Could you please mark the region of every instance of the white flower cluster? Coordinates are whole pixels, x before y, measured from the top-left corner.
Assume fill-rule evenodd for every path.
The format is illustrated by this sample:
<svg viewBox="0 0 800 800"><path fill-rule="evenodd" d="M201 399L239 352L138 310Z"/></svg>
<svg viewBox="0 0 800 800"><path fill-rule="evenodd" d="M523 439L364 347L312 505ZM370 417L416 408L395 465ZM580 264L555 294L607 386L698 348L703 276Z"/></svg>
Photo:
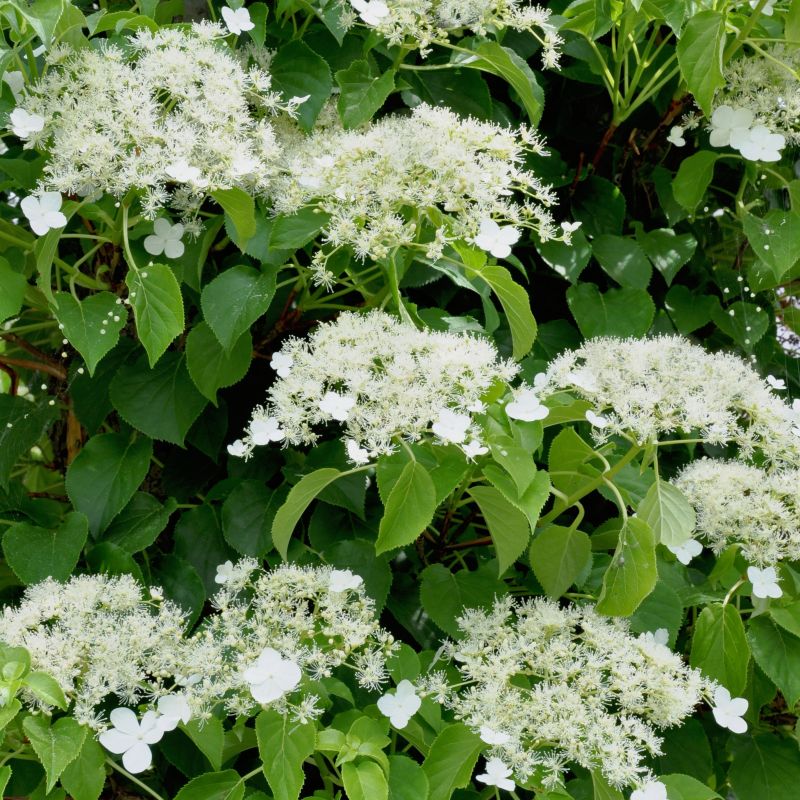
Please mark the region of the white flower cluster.
<svg viewBox="0 0 800 800"><path fill-rule="evenodd" d="M797 504L800 497L800 469L780 469L768 470L736 461L726 461L703 458L688 465L673 482L683 493L696 510L696 531L717 554L733 543L740 544L743 555L748 561L760 567L776 565L779 561L800 559L800 509Z"/></svg>
<svg viewBox="0 0 800 800"><path fill-rule="evenodd" d="M487 774L524 781L534 772L546 775L545 784L554 788L571 763L601 771L611 785L621 787L641 784L650 777L642 759L660 752L659 730L679 724L703 698L710 700L716 687L649 633L634 638L624 620L601 617L591 607L561 606L544 598L520 603L509 599L497 600L491 611L469 610L458 620L464 638L444 644L444 655L453 661L460 674L460 688L450 688L444 673L432 673L422 680L422 690L433 695L480 735L491 748Z"/></svg>
<svg viewBox="0 0 800 800"><path fill-rule="evenodd" d="M408 45L412 43L425 55L434 43L447 42L449 34L462 35L465 28L482 37L508 28L531 32L542 45L541 60L545 68L554 68L558 66L562 41L555 26L550 22L551 12L547 9L524 0L348 0L340 0L347 10L348 5L355 11L362 22L375 29L393 45ZM352 22L352 13L344 15L345 23Z"/></svg>
<svg viewBox="0 0 800 800"><path fill-rule="evenodd" d="M753 111L747 107L734 107L726 104L716 107L711 118L709 143L716 148L729 146L738 151L744 158L754 161L775 162L781 159L781 150L786 144L785 136L775 133L765 125L758 122Z"/></svg>
<svg viewBox="0 0 800 800"><path fill-rule="evenodd" d="M157 602L144 599L142 587L128 575L115 577L83 575L71 578L65 585L51 579L27 588L19 607L4 607L0 623L0 641L27 649L30 654L32 669L45 671L57 681L68 699L74 701L73 716L80 722L97 729L104 726L98 707L112 694L123 704L135 704L156 694L163 694L162 679L175 673L184 626L184 617L178 607L167 601ZM38 704L31 695L27 700L33 705Z"/></svg>
<svg viewBox="0 0 800 800"><path fill-rule="evenodd" d="M217 610L184 645L182 674L187 676L185 695L193 717L203 720L220 701L231 715L251 713L256 703L267 704L302 721L321 714L315 694L295 692L304 677L314 681L328 677L345 662L353 669L360 685L373 690L387 680L385 661L398 646L391 635L379 626L373 602L365 593L362 579L348 570L284 565L270 571L262 571L255 560L245 559L235 564L223 565L217 579L223 587L212 600Z"/></svg>
<svg viewBox="0 0 800 800"><path fill-rule="evenodd" d="M776 395L772 387L738 356L725 353L711 353L679 336L661 336L647 339L621 339L601 337L588 341L578 349L558 356L549 366L539 394L544 398L560 390L568 390L593 403L597 414L602 413L602 426L595 425L594 434L600 439L616 434L632 437L639 443L653 442L668 435L690 436L715 445L736 444L741 458L747 459L760 451L769 461L800 465L800 410L789 405Z"/></svg>
<svg viewBox="0 0 800 800"><path fill-rule="evenodd" d="M42 188L85 195L100 191L120 197L132 189L143 191L142 208L151 219L168 204L190 215L212 190L239 187L256 194L265 194L275 173L279 149L270 117L281 110L292 112L294 103L282 104L278 93L272 91L270 74L258 66L246 67L224 43L225 27L206 22L187 28L140 29L122 47L104 42L97 49L60 46L49 51L47 73L33 84L12 117L16 132L26 138L26 147L46 150L50 156L44 170Z"/></svg>
<svg viewBox="0 0 800 800"><path fill-rule="evenodd" d="M245 439L230 446L232 455L248 455L255 446L283 440L292 445L315 443L319 437L314 427L333 422L343 423L345 444L351 461L358 464L395 450L398 437L414 441L431 431L442 442L460 444L468 455L480 446L479 431L471 415L484 409L480 399L495 382L512 380L518 368L512 361L501 361L491 341L469 335L420 330L383 312L375 311L367 314L343 313L333 322L319 325L307 339L289 339L271 361L279 377L270 389L266 405L255 410Z"/></svg>
<svg viewBox="0 0 800 800"><path fill-rule="evenodd" d="M473 119L464 119L448 109L421 104L408 115L392 115L359 130L344 130L332 116L310 136L288 134L283 144L286 154L286 173L274 184L274 208L278 213L291 214L308 205L331 216L324 228L326 240L335 247L350 245L359 257L385 258L397 247L416 248L432 259L439 258L448 240L472 241L486 231L486 223L533 229L541 239L569 238L569 233L557 229L548 209L557 202L553 191L523 166L527 151L541 152L543 146L528 128L512 129ZM502 240L507 247L518 239L518 234Z"/></svg>

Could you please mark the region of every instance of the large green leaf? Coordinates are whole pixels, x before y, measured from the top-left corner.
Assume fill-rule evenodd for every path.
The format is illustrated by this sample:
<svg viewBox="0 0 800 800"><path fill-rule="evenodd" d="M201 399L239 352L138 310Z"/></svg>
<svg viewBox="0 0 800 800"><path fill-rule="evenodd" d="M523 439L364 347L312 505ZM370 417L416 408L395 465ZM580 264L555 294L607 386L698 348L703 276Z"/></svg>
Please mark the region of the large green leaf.
<svg viewBox="0 0 800 800"><path fill-rule="evenodd" d="M351 63L347 69L336 72L335 78L340 88L340 94L337 106L344 128L355 128L369 121L382 106L394 88L395 70L389 70L374 78L369 63L364 60L358 60Z"/></svg>
<svg viewBox="0 0 800 800"><path fill-rule="evenodd" d="M174 800L242 800L245 789L244 782L236 771L231 769L218 772L206 773L194 778L184 785L175 796Z"/></svg>
<svg viewBox="0 0 800 800"><path fill-rule="evenodd" d="M378 554L409 544L422 534L432 519L436 506L435 488L432 480L426 469L416 459L407 463L386 499L385 510L380 525L376 548Z"/></svg>
<svg viewBox="0 0 800 800"><path fill-rule="evenodd" d="M61 784L71 797L75 800L98 800L104 787L106 780L105 762L106 758L105 752L93 735L87 735L77 758L66 767L61 776Z"/></svg>
<svg viewBox="0 0 800 800"><path fill-rule="evenodd" d="M271 527L281 500L285 498L285 493L280 489L269 489L261 480L245 480L233 489L223 504L221 516L223 533L226 541L240 554L255 557L261 557L272 547Z"/></svg>
<svg viewBox="0 0 800 800"><path fill-rule="evenodd" d="M650 261L662 275L669 286L678 272L692 257L697 247L697 240L690 234L676 234L674 230L668 229L658 229L636 235L639 243Z"/></svg>
<svg viewBox="0 0 800 800"><path fill-rule="evenodd" d="M604 234L595 238L592 244L592 254L606 272L621 285L638 289L646 289L650 282L652 271L651 265L639 243L634 239L608 234Z"/></svg>
<svg viewBox="0 0 800 800"><path fill-rule="evenodd" d="M647 333L655 315L655 305L646 290L627 287L612 289L602 294L594 283L580 283L567 289L567 302L581 332L586 339L599 336L640 337Z"/></svg>
<svg viewBox="0 0 800 800"><path fill-rule="evenodd" d="M368 760L361 760L357 762L346 762L342 768L342 778L345 792L349 800L388 800L389 794L389 789L386 777L380 765L374 761Z"/></svg>
<svg viewBox="0 0 800 800"><path fill-rule="evenodd" d="M548 596L555 599L561 597L591 562L591 543L589 538L583 531L555 525L551 525L542 530L531 542L529 557L535 574Z"/></svg>
<svg viewBox="0 0 800 800"><path fill-rule="evenodd" d="M657 479L650 487L636 512L652 529L658 542L668 546L676 547L691 538L695 523L695 511L681 491L675 486L665 481Z"/></svg>
<svg viewBox="0 0 800 800"><path fill-rule="evenodd" d="M298 800L304 783L303 764L304 760L315 751L316 735L314 723L299 723L273 710L267 710L260 713L256 720L255 728L263 770L275 800Z"/></svg>
<svg viewBox="0 0 800 800"><path fill-rule="evenodd" d="M330 95L333 85L329 66L323 58L301 41L295 40L281 47L270 64L270 71L275 89L281 92L287 101L295 97L308 97L298 108L298 121L303 130L310 131L323 106Z"/></svg>
<svg viewBox="0 0 800 800"><path fill-rule="evenodd" d="M138 335L148 355L150 365L153 366L163 354L169 345L184 330L184 313L183 300L178 282L173 272L168 266L161 264L153 264L142 270L130 270L126 279L134 315Z"/></svg>
<svg viewBox="0 0 800 800"><path fill-rule="evenodd" d="M797 796L797 789L800 784L800 752L796 738L780 738L771 732L756 736L737 737L733 744L734 756L728 776L737 800L788 800Z"/></svg>
<svg viewBox="0 0 800 800"><path fill-rule="evenodd" d="M23 724L23 728L47 776L47 792L49 793L67 766L78 757L89 729L70 717L64 717L51 725L51 720L43 715L25 717Z"/></svg>
<svg viewBox="0 0 800 800"><path fill-rule="evenodd" d="M726 687L734 697L740 695L744 690L747 680L750 651L741 618L737 609L729 604L725 605L715 603L704 607L695 624L690 660L692 666L700 669L708 676Z"/></svg>
<svg viewBox="0 0 800 800"><path fill-rule="evenodd" d="M681 163L672 185L672 189L675 200L689 212L693 213L702 200L713 177L714 167L720 156L719 153L708 151L700 151L684 159Z"/></svg>
<svg viewBox="0 0 800 800"><path fill-rule="evenodd" d="M725 36L725 15L722 11L706 10L695 14L688 21L682 33L676 49L681 73L689 89L700 107L707 116L711 115L713 98L716 90L725 84L722 69L722 58Z"/></svg>
<svg viewBox="0 0 800 800"><path fill-rule="evenodd" d="M525 550L530 540L531 530L527 517L514 505L505 498L498 489L490 486L474 486L469 491L469 495L475 500L487 525L497 554L499 574L502 575L519 557Z"/></svg>
<svg viewBox="0 0 800 800"><path fill-rule="evenodd" d="M216 405L218 389L236 384L246 375L250 365L252 354L252 338L249 331L245 331L234 344L230 352L226 352L207 323L201 321L191 329L186 341L186 362L188 371L195 385L204 396Z"/></svg>
<svg viewBox="0 0 800 800"><path fill-rule="evenodd" d="M747 637L750 643L755 661L758 665L783 694L791 711L800 699L800 639L777 625L768 617L760 616L750 619Z"/></svg>
<svg viewBox="0 0 800 800"><path fill-rule="evenodd" d="M89 529L94 537L105 529L130 500L149 470L152 453L152 441L142 437L132 440L126 434L110 433L95 436L91 438L67 469L65 482L67 493L75 508L85 514L89 521Z"/></svg>
<svg viewBox="0 0 800 800"><path fill-rule="evenodd" d="M130 501L109 526L102 537L104 541L109 542L132 554L143 550L152 545L167 525L170 517L177 507L177 502L172 498L168 498L163 505L152 495L142 492L137 492Z"/></svg>
<svg viewBox="0 0 800 800"><path fill-rule="evenodd" d="M478 758L485 746L480 737L460 722L444 727L432 744L422 767L428 779L430 791L427 800L450 800L454 791L467 786Z"/></svg>
<svg viewBox="0 0 800 800"><path fill-rule="evenodd" d="M88 537L88 525L86 516L79 512L69 512L59 526L54 529L46 529L23 521L9 527L3 538L3 552L8 564L23 583L30 585L51 577L59 581L66 582L76 565Z"/></svg>
<svg viewBox="0 0 800 800"><path fill-rule="evenodd" d="M50 406L47 402L32 403L22 397L8 394L0 394L0 489L7 486L11 471L17 461L27 453L43 435L59 412L55 406Z"/></svg>
<svg viewBox="0 0 800 800"><path fill-rule="evenodd" d="M210 193L215 201L220 205L235 227L240 244L245 244L247 240L253 237L256 232L255 203L251 195L239 188L233 187L228 189L219 189Z"/></svg>
<svg viewBox="0 0 800 800"><path fill-rule="evenodd" d="M745 233L756 257L770 268L776 280L780 281L800 259L800 237L796 234L800 227L800 215L795 211L787 211L772 209L762 219L746 213L742 222Z"/></svg>

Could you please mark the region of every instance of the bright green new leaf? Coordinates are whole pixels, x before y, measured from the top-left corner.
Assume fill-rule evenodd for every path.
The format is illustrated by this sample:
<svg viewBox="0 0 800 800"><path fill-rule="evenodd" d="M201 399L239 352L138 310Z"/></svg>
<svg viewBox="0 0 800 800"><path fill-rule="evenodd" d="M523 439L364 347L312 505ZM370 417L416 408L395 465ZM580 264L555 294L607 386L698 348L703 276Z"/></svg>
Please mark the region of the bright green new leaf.
<svg viewBox="0 0 800 800"><path fill-rule="evenodd" d="M691 666L701 669L707 676L717 681L728 689L734 697L743 693L747 681L748 667L750 659L750 650L741 618L738 611L734 606L715 603L707 606L703 609L696 622L690 657Z"/></svg>
<svg viewBox="0 0 800 800"><path fill-rule="evenodd" d="M193 720L181 726L183 731L208 759L214 770L219 772L223 759L224 737L224 731L222 723L218 718L212 716L208 719L203 721Z"/></svg>
<svg viewBox="0 0 800 800"><path fill-rule="evenodd" d="M227 189L219 189L211 192L211 196L219 204L230 219L236 229L239 241L243 244L256 233L255 203L250 194L237 187Z"/></svg>
<svg viewBox="0 0 800 800"><path fill-rule="evenodd" d="M657 541L667 546L676 547L691 538L695 525L695 511L681 491L675 486L663 480L656 480L651 486L637 510L638 514L652 529Z"/></svg>
<svg viewBox="0 0 800 800"><path fill-rule="evenodd" d="M554 599L561 597L587 567L591 561L591 543L589 537L580 530L554 525L550 525L543 530L531 542L529 554L531 565L537 578L548 596Z"/></svg>
<svg viewBox="0 0 800 800"><path fill-rule="evenodd" d="M408 757L400 755L389 756L389 800L418 800L429 797L429 784L427 776L420 765Z"/></svg>
<svg viewBox="0 0 800 800"><path fill-rule="evenodd" d="M330 216L311 207L306 207L291 215L278 216L274 220L270 235L270 246L277 249L296 250L304 246L314 239L330 220Z"/></svg>
<svg viewBox="0 0 800 800"><path fill-rule="evenodd" d="M691 776L683 774L672 774L659 776L659 781L664 784L667 788L669 800L721 800L720 795L707 786Z"/></svg>
<svg viewBox="0 0 800 800"><path fill-rule="evenodd" d="M389 789L386 777L380 765L374 761L368 760L361 760L357 762L346 762L342 768L342 778L346 795L351 800L388 800L389 794Z"/></svg>
<svg viewBox="0 0 800 800"><path fill-rule="evenodd" d="M316 734L314 723L300 723L274 710L265 710L260 713L255 724L258 747L264 773L275 800L298 800L304 783L303 762L315 750Z"/></svg>
<svg viewBox="0 0 800 800"><path fill-rule="evenodd" d="M37 671L32 671L25 677L24 682L25 686L40 700L47 705L54 706L62 710L67 710L68 703L58 682L45 672Z"/></svg>
<svg viewBox="0 0 800 800"><path fill-rule="evenodd" d="M407 463L387 498L375 550L379 554L412 543L425 529L432 519L436 508L436 498L434 484L426 469L416 459Z"/></svg>

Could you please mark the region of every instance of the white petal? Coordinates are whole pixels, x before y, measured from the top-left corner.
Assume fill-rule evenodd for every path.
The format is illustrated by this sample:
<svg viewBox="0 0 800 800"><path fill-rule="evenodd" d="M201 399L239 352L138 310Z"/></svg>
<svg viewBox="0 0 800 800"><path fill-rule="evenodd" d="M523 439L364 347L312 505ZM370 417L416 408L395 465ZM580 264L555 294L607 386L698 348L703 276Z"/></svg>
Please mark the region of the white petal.
<svg viewBox="0 0 800 800"><path fill-rule="evenodd" d="M157 256L161 255L164 250L164 239L156 235L150 235L145 238L143 245L146 252L152 255Z"/></svg>
<svg viewBox="0 0 800 800"><path fill-rule="evenodd" d="M133 710L124 707L120 707L111 711L109 718L112 724L116 729L133 736L138 736L140 729L138 718Z"/></svg>
<svg viewBox="0 0 800 800"><path fill-rule="evenodd" d="M129 750L124 753L122 758L123 766L130 772L134 774L142 772L149 768L152 762L152 754L148 745L143 742L137 742Z"/></svg>
<svg viewBox="0 0 800 800"><path fill-rule="evenodd" d="M127 751L137 740L137 739L119 730L113 728L101 733L98 738L101 745L110 752L116 754L121 754Z"/></svg>
<svg viewBox="0 0 800 800"><path fill-rule="evenodd" d="M261 683L250 687L253 698L260 703L268 703L278 699L285 693L283 691L275 680L271 679Z"/></svg>
<svg viewBox="0 0 800 800"><path fill-rule="evenodd" d="M159 217L154 221L153 226L154 234L163 239L169 237L172 229L172 226L169 220L163 217Z"/></svg>
<svg viewBox="0 0 800 800"><path fill-rule="evenodd" d="M183 244L180 240L168 239L164 244L164 254L169 258L173 259L180 258L183 254L185 249Z"/></svg>

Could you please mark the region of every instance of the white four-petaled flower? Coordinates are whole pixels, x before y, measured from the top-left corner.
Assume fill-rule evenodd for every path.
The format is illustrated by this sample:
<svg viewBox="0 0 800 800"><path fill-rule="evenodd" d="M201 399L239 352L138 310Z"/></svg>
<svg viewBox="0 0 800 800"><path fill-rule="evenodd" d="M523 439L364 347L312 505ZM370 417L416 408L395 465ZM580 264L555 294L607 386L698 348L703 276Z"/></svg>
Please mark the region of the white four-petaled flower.
<svg viewBox="0 0 800 800"><path fill-rule="evenodd" d="M228 30L233 34L238 35L245 31L252 30L256 24L252 22L249 10L244 7L234 10L226 6L221 9L221 14Z"/></svg>
<svg viewBox="0 0 800 800"><path fill-rule="evenodd" d="M485 219L480 222L479 232L473 241L480 248L488 252L496 258L507 258L511 253L511 246L520 239L520 231L512 226L501 227L497 222L491 219Z"/></svg>
<svg viewBox="0 0 800 800"><path fill-rule="evenodd" d="M291 659L283 658L279 652L272 648L268 647L262 651L254 665L245 670L243 674L244 679L250 686L250 690L253 697L258 703L268 703L276 700L294 689L301 680L302 672L299 665Z"/></svg>
<svg viewBox="0 0 800 800"><path fill-rule="evenodd" d="M356 465L363 465L369 463L370 459L370 453L364 448L360 447L358 443L352 439L347 439L345 443L348 459Z"/></svg>
<svg viewBox="0 0 800 800"><path fill-rule="evenodd" d="M279 351L274 353L270 362L270 365L276 372L279 377L284 378L288 377L294 362L293 357L290 355Z"/></svg>
<svg viewBox="0 0 800 800"><path fill-rule="evenodd" d="M13 110L10 115L10 127L14 135L21 139L26 139L33 134L42 131L45 122L44 118L37 114L28 112L24 109L18 108Z"/></svg>
<svg viewBox="0 0 800 800"><path fill-rule="evenodd" d="M608 426L609 420L605 417L591 410L587 410L585 413L585 418L593 427L604 428Z"/></svg>
<svg viewBox="0 0 800 800"><path fill-rule="evenodd" d="M766 376L766 383L772 388L776 390L786 390L786 385L785 380L777 378L771 374Z"/></svg>
<svg viewBox="0 0 800 800"><path fill-rule="evenodd" d="M686 141L684 137L685 129L681 126L672 126L669 134L666 140L676 147L682 147L686 145Z"/></svg>
<svg viewBox="0 0 800 800"><path fill-rule="evenodd" d="M677 545L666 545L668 550L673 553L681 564L688 565L692 559L701 553L703 548L701 543L693 539L689 539Z"/></svg>
<svg viewBox="0 0 800 800"><path fill-rule="evenodd" d="M180 722L187 723L191 720L192 714L188 701L185 695L181 694L171 694L160 697L157 703L157 711L158 713L157 724L160 729L165 732L174 730Z"/></svg>
<svg viewBox="0 0 800 800"><path fill-rule="evenodd" d="M231 456L239 458L245 456L249 450L247 446L241 439L237 439L227 446L227 451Z"/></svg>
<svg viewBox="0 0 800 800"><path fill-rule="evenodd" d="M363 582L363 578L348 569L342 570L335 569L331 571L329 588L331 592L338 593L353 589L357 589Z"/></svg>
<svg viewBox="0 0 800 800"><path fill-rule="evenodd" d="M731 146L738 150L743 157L749 160L755 161L772 162L779 161L781 157L781 149L787 144L784 135L774 133L763 125L758 125L746 131L739 130L732 133L730 141Z"/></svg>
<svg viewBox="0 0 800 800"><path fill-rule="evenodd" d="M175 259L182 256L185 248L181 238L184 232L184 227L181 223L171 224L167 218L159 217L154 222L153 227L154 233L146 237L144 241L144 249L151 255L158 256L163 253L166 257Z"/></svg>
<svg viewBox="0 0 800 800"><path fill-rule="evenodd" d="M28 220L34 233L40 236L45 235L49 230L63 228L67 223L66 217L60 210L62 203L62 198L60 192L45 192L37 196L30 195L22 199L20 206L23 213Z"/></svg>
<svg viewBox="0 0 800 800"><path fill-rule="evenodd" d="M717 724L736 733L745 733L748 724L742 718L748 707L748 701L742 697L731 698L730 692L724 687L720 686L714 690L714 704L712 708L712 713Z"/></svg>
<svg viewBox="0 0 800 800"><path fill-rule="evenodd" d="M661 781L650 780L632 792L630 800L668 800L667 788Z"/></svg>
<svg viewBox="0 0 800 800"><path fill-rule="evenodd" d="M488 448L477 439L473 439L462 445L462 450L467 457L471 460L478 456L486 454L488 452Z"/></svg>
<svg viewBox="0 0 800 800"><path fill-rule="evenodd" d="M421 705L421 700L417 695L413 685L410 681L403 679L397 686L395 693L386 693L378 700L377 705L382 714L387 717L395 728L402 729L407 725L411 718L419 709Z"/></svg>
<svg viewBox="0 0 800 800"><path fill-rule="evenodd" d="M487 760L484 774L475 775L476 779L488 785L509 791L514 791L516 784L510 777L513 771L500 759L495 757Z"/></svg>
<svg viewBox="0 0 800 800"><path fill-rule="evenodd" d="M721 105L712 113L711 122L710 144L715 147L723 147L731 145L731 137L741 135L750 129L754 119L753 112L745 108L736 108L726 105Z"/></svg>
<svg viewBox="0 0 800 800"><path fill-rule="evenodd" d="M549 409L541 403L535 390L528 388L523 388L518 392L513 400L506 405L506 413L509 418L516 419L523 421L535 421L545 419L549 413Z"/></svg>
<svg viewBox="0 0 800 800"><path fill-rule="evenodd" d="M329 415L334 419L341 422L345 422L348 418L351 411L355 405L356 401L354 397L337 393L338 392L328 391L319 403L319 410L324 413Z"/></svg>
<svg viewBox="0 0 800 800"><path fill-rule="evenodd" d="M580 221L571 222L567 221L563 221L559 224L565 234L570 234L576 231L582 226L582 222Z"/></svg>
<svg viewBox="0 0 800 800"><path fill-rule="evenodd" d="M351 4L359 14L362 20L368 25L377 26L390 12L388 5L382 0L351 0Z"/></svg>
<svg viewBox="0 0 800 800"><path fill-rule="evenodd" d="M228 582L232 576L234 571L234 564L229 560L221 564L216 567L215 583L220 584L224 584Z"/></svg>
<svg viewBox="0 0 800 800"><path fill-rule="evenodd" d="M109 715L113 727L100 734L99 741L110 752L122 755L123 766L131 773L139 773L149 768L152 761L152 754L149 746L161 740L164 732L158 725L158 714L154 711L147 711L139 722L134 711L128 708L116 708Z"/></svg>
<svg viewBox="0 0 800 800"><path fill-rule="evenodd" d="M752 566L747 568L747 576L752 585L754 596L761 599L772 598L780 598L782 595L782 591L779 585L777 573L774 567L769 567L762 569Z"/></svg>
<svg viewBox="0 0 800 800"><path fill-rule="evenodd" d="M205 182L201 177L201 172L199 168L189 165L185 158L175 162L165 168L166 174L175 181L193 184L199 186L203 185Z"/></svg>
<svg viewBox="0 0 800 800"><path fill-rule="evenodd" d="M464 442L466 438L466 433L471 423L471 419L468 415L456 412L446 408L440 410L437 418L432 425L432 431L436 435L445 443L451 443L460 444Z"/></svg>
<svg viewBox="0 0 800 800"><path fill-rule="evenodd" d="M251 422L249 428L250 438L255 445L265 445L271 442L277 442L281 441L285 438L285 434L276 418L267 416L265 417L255 417Z"/></svg>

